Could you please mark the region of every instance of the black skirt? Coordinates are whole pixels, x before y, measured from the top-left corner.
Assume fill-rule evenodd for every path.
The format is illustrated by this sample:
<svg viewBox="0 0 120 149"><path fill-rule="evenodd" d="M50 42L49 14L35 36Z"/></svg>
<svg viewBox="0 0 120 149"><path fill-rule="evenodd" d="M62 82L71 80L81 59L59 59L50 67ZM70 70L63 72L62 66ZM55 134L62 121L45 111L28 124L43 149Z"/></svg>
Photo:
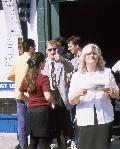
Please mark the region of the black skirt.
<svg viewBox="0 0 120 149"><path fill-rule="evenodd" d="M79 126L78 129L78 144L77 149L109 149L111 140L112 130L112 122L104 124L102 124L98 125L96 110L95 108L94 110L94 125L84 126Z"/></svg>
<svg viewBox="0 0 120 149"><path fill-rule="evenodd" d="M27 119L26 117L27 123L26 121L27 125L26 123L27 128L26 126L27 131L27 135L32 135L33 137L37 137L48 138L50 133L50 107L46 106L38 106L34 107L28 108L27 113Z"/></svg>

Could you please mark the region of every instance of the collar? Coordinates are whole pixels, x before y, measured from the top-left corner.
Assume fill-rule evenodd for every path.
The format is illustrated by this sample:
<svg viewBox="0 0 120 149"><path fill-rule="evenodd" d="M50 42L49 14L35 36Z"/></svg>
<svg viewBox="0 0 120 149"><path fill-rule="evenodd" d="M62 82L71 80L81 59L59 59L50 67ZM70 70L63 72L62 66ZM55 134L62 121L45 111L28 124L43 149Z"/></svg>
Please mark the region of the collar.
<svg viewBox="0 0 120 149"><path fill-rule="evenodd" d="M51 64L51 62L57 63L61 62L59 61L52 60L48 57L47 56L46 61L49 63L47 64Z"/></svg>
<svg viewBox="0 0 120 149"><path fill-rule="evenodd" d="M48 57L47 56L46 61L50 64L52 63L50 62L54 62L56 61L52 60Z"/></svg>
<svg viewBox="0 0 120 149"><path fill-rule="evenodd" d="M78 59L81 55L81 51L79 50L76 56Z"/></svg>
<svg viewBox="0 0 120 149"><path fill-rule="evenodd" d="M54 63L56 62L52 60L48 57L47 56L46 61L47 61L49 66L51 65L51 62L55 62Z"/></svg>

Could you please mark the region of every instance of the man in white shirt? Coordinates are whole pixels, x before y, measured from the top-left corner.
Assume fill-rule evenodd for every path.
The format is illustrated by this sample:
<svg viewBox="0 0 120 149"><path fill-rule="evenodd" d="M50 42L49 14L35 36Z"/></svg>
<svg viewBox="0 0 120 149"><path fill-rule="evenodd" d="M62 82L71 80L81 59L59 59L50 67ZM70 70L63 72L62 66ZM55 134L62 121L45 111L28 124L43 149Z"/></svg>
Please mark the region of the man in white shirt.
<svg viewBox="0 0 120 149"><path fill-rule="evenodd" d="M68 51L69 49L74 56L72 60L71 61L72 64L74 68L72 73L71 74L67 74L67 75L70 81L72 77L72 75L73 73L77 71L78 71L78 67L80 63L80 57L82 49L81 48L81 40L79 36L72 36L68 38L67 41L68 47ZM74 105L74 108L70 111L70 115L72 124L72 127L75 127L76 123L75 125L75 117L76 111L75 113L76 108L75 110L76 107ZM75 142L74 139L75 141L74 137L76 136L72 135L70 136L71 140L73 140L71 144L72 147L72 143L74 147L75 146ZM73 131L74 132L73 128L69 128L71 129L68 131L72 132L70 134L74 134Z"/></svg>
<svg viewBox="0 0 120 149"><path fill-rule="evenodd" d="M120 72L120 60L116 62L112 68L112 71L116 73L119 72Z"/></svg>
<svg viewBox="0 0 120 149"><path fill-rule="evenodd" d="M60 138L61 134L61 130L63 131L63 135L65 139L65 143L66 142L67 136L67 109L69 110L71 107L68 101L68 86L66 74L72 72L73 68L71 63L66 60L61 56L57 53L57 47L58 49L57 41L53 40L46 42L46 52L48 56L46 60L44 71L43 73L45 74L49 77L50 81L50 86L52 94L55 100L55 106L52 112L52 123L53 129L51 129L56 131L52 132L51 137L53 139L57 138L57 142L60 148L62 148L61 144L61 140Z"/></svg>
<svg viewBox="0 0 120 149"><path fill-rule="evenodd" d="M114 74L116 81L119 87L120 87L120 60L118 61L113 65L112 70Z"/></svg>
<svg viewBox="0 0 120 149"><path fill-rule="evenodd" d="M74 56L75 57L71 60L71 64L72 63L74 67L74 71L72 72L76 72L78 70L78 66L80 61L79 57L80 59L81 50L82 52L81 45L80 37L76 36L72 36L67 39L68 46L68 50L72 51L71 52Z"/></svg>

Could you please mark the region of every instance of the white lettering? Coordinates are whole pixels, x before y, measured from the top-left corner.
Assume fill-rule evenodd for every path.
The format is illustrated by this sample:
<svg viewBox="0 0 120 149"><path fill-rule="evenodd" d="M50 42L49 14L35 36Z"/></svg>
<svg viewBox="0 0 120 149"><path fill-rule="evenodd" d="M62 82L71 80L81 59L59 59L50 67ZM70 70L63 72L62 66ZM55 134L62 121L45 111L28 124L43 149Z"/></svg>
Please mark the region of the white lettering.
<svg viewBox="0 0 120 149"><path fill-rule="evenodd" d="M14 88L15 88L15 84L9 84L11 89Z"/></svg>
<svg viewBox="0 0 120 149"><path fill-rule="evenodd" d="M7 88L7 84L0 84L0 88L4 88L2 89Z"/></svg>

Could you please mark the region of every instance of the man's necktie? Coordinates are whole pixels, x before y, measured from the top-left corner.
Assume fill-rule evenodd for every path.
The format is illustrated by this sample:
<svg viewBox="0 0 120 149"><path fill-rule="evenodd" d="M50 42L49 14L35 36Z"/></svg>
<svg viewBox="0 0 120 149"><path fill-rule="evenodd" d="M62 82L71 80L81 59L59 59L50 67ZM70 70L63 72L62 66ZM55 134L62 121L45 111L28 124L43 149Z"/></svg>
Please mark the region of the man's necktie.
<svg viewBox="0 0 120 149"><path fill-rule="evenodd" d="M55 69L54 62L51 62L51 66L52 66L51 72L52 84L53 89L56 89L56 82Z"/></svg>

